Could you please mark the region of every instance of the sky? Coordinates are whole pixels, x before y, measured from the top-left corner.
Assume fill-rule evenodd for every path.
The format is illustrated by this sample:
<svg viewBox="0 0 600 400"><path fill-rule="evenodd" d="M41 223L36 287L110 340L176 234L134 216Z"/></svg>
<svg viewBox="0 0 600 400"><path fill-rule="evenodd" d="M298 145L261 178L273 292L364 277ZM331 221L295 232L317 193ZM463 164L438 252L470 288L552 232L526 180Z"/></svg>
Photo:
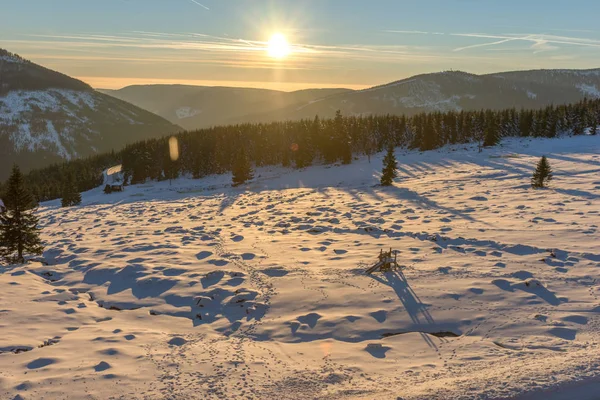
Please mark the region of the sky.
<svg viewBox="0 0 600 400"><path fill-rule="evenodd" d="M169 83L220 86L258 87L290 91L312 87L331 87L364 88L403 79L417 74L450 70L460 70L478 74L512 70L548 68L600 68L600 0L590 0L325 0L0 0L0 47L50 68L83 80L97 88L119 88L134 84ZM290 46L289 56L273 58L268 51L268 41L276 33L284 35Z"/></svg>

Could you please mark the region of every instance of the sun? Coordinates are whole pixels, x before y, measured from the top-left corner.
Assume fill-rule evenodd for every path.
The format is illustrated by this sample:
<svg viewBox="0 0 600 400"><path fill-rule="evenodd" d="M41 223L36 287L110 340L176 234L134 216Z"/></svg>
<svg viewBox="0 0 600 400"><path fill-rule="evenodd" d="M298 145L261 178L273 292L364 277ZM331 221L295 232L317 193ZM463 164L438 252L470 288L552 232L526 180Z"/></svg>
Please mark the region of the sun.
<svg viewBox="0 0 600 400"><path fill-rule="evenodd" d="M267 45L267 49L269 56L278 59L282 59L288 56L291 52L291 47L286 38L283 34L279 33L275 33L270 38Z"/></svg>

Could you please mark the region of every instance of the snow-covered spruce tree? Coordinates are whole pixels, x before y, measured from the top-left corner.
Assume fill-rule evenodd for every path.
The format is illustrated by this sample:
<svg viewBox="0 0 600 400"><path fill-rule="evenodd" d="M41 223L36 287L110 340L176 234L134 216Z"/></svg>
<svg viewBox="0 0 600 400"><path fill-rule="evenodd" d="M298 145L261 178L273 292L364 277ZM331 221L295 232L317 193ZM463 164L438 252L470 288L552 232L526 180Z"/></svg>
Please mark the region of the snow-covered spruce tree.
<svg viewBox="0 0 600 400"><path fill-rule="evenodd" d="M544 155L538 163L536 169L533 174L531 182L533 188L544 188L551 179L552 181L552 171L549 163L546 157Z"/></svg>
<svg viewBox="0 0 600 400"><path fill-rule="evenodd" d="M243 146L238 156L234 161L232 171L232 178L233 186L238 186L244 183L249 180L253 179L253 172L251 164L249 159Z"/></svg>
<svg viewBox="0 0 600 400"><path fill-rule="evenodd" d="M393 181L397 176L397 171L396 173L397 165L396 159L394 153L394 147L392 143L389 143L387 153L383 161L383 167L381 179L381 186L391 186Z"/></svg>
<svg viewBox="0 0 600 400"><path fill-rule="evenodd" d="M6 207L6 212L0 215L0 256L10 263L24 263L24 253L36 255L42 254L43 248L39 236L38 219L34 214L35 201L30 193L25 186L25 182L19 168L15 164L11 175L6 186L3 199Z"/></svg>
<svg viewBox="0 0 600 400"><path fill-rule="evenodd" d="M81 195L78 190L74 179L72 174L69 174L67 180L63 186L62 197L61 203L62 207L67 207L79 205L81 204Z"/></svg>

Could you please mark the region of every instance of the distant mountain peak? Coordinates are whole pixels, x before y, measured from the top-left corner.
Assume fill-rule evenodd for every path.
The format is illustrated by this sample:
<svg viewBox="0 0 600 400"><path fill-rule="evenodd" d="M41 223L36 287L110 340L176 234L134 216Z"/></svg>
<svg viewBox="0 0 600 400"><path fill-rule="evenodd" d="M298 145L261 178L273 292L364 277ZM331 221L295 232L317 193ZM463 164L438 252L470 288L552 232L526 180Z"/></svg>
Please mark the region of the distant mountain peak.
<svg viewBox="0 0 600 400"><path fill-rule="evenodd" d="M24 59L16 54L10 52L4 49L0 48L0 63L4 62L8 63L12 63L21 64L29 63L29 61Z"/></svg>
<svg viewBox="0 0 600 400"><path fill-rule="evenodd" d="M36 64L4 49L0 49L0 95L5 94L10 91L15 90L32 90L63 89L85 91L94 91L89 85L81 81L61 73Z"/></svg>
<svg viewBox="0 0 600 400"><path fill-rule="evenodd" d="M161 85L137 85L106 93L137 105L191 130L214 126L250 122L266 122L288 120L312 119L317 115L323 118L332 118L338 109L345 115L401 114L412 115L423 112L435 112L488 109L524 108L537 109L552 104L576 103L585 97L600 97L600 69L576 70L556 69L506 72L480 75L460 70L450 70L421 74L361 90L333 89L306 90L288 93L263 89Z"/></svg>
<svg viewBox="0 0 600 400"><path fill-rule="evenodd" d="M11 164L17 162L25 170L45 166L52 163L119 149L130 143L181 131L180 127L171 123L160 117L126 102L95 91L88 85L78 80L28 61L13 53L0 49L0 180L4 179Z"/></svg>

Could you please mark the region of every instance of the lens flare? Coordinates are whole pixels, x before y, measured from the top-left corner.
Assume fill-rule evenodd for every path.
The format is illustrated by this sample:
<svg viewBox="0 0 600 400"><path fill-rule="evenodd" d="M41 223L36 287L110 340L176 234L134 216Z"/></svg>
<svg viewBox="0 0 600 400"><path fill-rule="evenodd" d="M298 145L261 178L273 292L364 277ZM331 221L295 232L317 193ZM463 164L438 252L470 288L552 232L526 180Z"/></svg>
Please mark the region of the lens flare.
<svg viewBox="0 0 600 400"><path fill-rule="evenodd" d="M169 151L170 157L172 161L177 161L179 157L179 148L178 139L174 136L169 139Z"/></svg>

